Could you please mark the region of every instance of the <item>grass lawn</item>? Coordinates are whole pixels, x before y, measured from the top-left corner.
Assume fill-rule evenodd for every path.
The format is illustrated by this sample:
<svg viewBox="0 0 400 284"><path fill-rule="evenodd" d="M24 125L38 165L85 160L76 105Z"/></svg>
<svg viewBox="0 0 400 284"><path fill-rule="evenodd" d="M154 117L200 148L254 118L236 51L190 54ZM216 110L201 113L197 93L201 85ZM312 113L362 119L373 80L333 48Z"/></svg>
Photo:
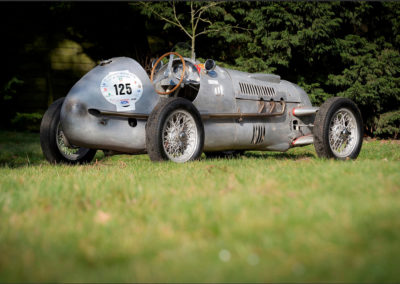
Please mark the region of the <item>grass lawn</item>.
<svg viewBox="0 0 400 284"><path fill-rule="evenodd" d="M7 132L1 131L0 136L0 282L23 281L39 282L48 281L71 282L267 282L400 282L400 143L393 141L365 141L359 158L355 161L318 160L312 146L290 150L286 153L248 152L242 157L233 159L207 159L185 164L151 163L147 155L104 157L102 153L97 154L97 162L83 166L50 166L43 158L40 148L38 134Z"/></svg>

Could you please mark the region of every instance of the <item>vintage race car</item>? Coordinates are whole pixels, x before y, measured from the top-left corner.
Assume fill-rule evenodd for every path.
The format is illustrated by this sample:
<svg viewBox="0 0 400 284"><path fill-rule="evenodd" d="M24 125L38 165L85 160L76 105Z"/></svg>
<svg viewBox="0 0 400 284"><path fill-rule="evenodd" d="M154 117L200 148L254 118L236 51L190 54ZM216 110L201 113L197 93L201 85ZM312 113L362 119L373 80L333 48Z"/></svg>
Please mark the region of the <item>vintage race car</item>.
<svg viewBox="0 0 400 284"><path fill-rule="evenodd" d="M170 160L176 162L185 162L198 159L204 151L208 157L230 153L239 154L246 150L273 151L286 151L292 147L314 144L319 157L342 159L355 159L361 150L363 135L363 125L359 109L351 100L337 97L329 99L320 107L313 107L306 92L297 85L281 79L278 75L247 73L219 67L210 59L203 64L174 52L167 52L154 63L150 77L138 62L130 58L120 57L103 61L85 75L74 85L65 98L60 98L51 105L42 118L40 133L41 145L45 158L52 163L88 163L99 149L116 154L148 154L152 161Z"/></svg>

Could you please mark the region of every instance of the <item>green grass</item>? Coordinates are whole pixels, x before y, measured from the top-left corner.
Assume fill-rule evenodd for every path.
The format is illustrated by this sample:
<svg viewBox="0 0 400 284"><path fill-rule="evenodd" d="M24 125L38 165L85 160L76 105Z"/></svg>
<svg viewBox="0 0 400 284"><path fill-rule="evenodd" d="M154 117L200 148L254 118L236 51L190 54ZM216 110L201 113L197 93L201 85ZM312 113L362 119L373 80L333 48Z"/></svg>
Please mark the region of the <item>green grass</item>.
<svg viewBox="0 0 400 284"><path fill-rule="evenodd" d="M365 142L359 158L355 161L337 161L317 159L312 146L290 150L286 153L250 152L238 159L205 159L187 164L151 163L146 155L104 157L101 153L96 156L98 162L83 166L52 166L43 160L37 134L0 132L0 281L119 282L334 282L399 282L400 244L400 143L375 141Z"/></svg>

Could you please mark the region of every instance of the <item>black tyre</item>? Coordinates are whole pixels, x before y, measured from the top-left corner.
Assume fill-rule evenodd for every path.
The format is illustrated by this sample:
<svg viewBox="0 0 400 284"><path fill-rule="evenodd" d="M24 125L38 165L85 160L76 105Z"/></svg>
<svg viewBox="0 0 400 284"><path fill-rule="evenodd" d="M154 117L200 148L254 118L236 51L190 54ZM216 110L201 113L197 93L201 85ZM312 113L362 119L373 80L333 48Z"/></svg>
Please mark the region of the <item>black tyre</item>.
<svg viewBox="0 0 400 284"><path fill-rule="evenodd" d="M226 158L233 157L235 158L240 156L244 154L245 151L243 150L231 150L229 151L219 151L209 152L205 152L206 157L209 158Z"/></svg>
<svg viewBox="0 0 400 284"><path fill-rule="evenodd" d="M361 114L358 108L354 102L345 98L335 97L327 100L320 108L315 117L313 132L314 138L314 144L317 155L322 158L349 159L356 159L360 152L362 146L363 136L363 124Z"/></svg>
<svg viewBox="0 0 400 284"><path fill-rule="evenodd" d="M75 164L88 163L92 161L96 153L96 150L92 149L67 146L65 142L64 134L60 122L60 113L64 98L60 98L53 103L45 113L42 119L40 129L40 139L42 151L45 157L49 162L54 164L58 163Z"/></svg>
<svg viewBox="0 0 400 284"><path fill-rule="evenodd" d="M197 159L201 156L204 143L204 127L199 113L191 102L182 98L169 98L160 101L148 118L146 126L146 145L147 151L152 161L160 161L169 160L180 163L191 161Z"/></svg>

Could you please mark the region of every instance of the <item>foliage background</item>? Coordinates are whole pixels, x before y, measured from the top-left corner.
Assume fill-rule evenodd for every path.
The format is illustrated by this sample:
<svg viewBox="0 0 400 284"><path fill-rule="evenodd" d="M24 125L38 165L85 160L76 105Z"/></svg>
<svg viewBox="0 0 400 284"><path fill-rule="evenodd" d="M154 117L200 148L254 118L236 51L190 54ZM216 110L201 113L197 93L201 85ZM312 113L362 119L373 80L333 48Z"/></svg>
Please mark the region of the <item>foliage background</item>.
<svg viewBox="0 0 400 284"><path fill-rule="evenodd" d="M222 66L253 72L272 72L300 85L310 94L313 104L319 105L330 96L343 96L353 99L361 109L367 134L398 138L400 126L400 31L400 3L396 2L220 2L205 13L207 22L200 23L199 32L206 27L215 31L196 37L196 53L198 58L213 58ZM22 3L2 2L1 7L0 27L3 44L3 66L0 79L1 127L37 129L38 119L52 101L64 95L80 77L101 60L117 56L127 56L138 60L143 66L148 67L151 59L169 51L176 42L190 41L186 34L176 26L166 23L148 9L168 10L172 2L152 2L148 7L136 3L83 3ZM187 15L190 8L190 2L177 2L176 11L184 25L190 25Z"/></svg>

